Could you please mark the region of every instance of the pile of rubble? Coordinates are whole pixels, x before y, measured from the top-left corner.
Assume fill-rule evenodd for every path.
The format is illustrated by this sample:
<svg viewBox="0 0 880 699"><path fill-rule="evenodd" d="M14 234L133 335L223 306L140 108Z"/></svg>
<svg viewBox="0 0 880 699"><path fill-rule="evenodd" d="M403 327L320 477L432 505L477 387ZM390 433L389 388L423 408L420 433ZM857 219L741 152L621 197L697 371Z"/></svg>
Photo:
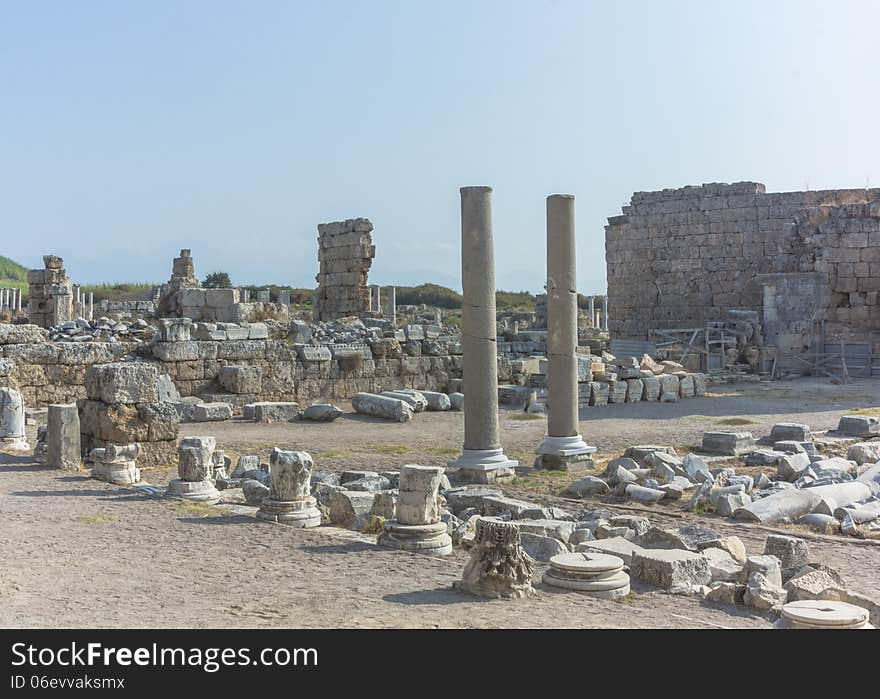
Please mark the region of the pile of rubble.
<svg viewBox="0 0 880 699"><path fill-rule="evenodd" d="M464 396L461 392L446 393L429 391L420 391L413 389L398 389L377 394L362 392L356 394L352 399L352 405L355 412L398 422L409 422L415 413L426 411L436 411L463 410Z"/></svg>
<svg viewBox="0 0 880 699"><path fill-rule="evenodd" d="M157 331L156 327L139 318L126 317L116 320L106 317L102 317L93 321L82 318L62 323L49 329L49 339L54 342L125 342L136 343L150 341Z"/></svg>
<svg viewBox="0 0 880 699"><path fill-rule="evenodd" d="M603 477L585 476L570 484L566 492L573 497L599 496L612 494L646 504L687 498L686 508L692 511L713 511L723 516L751 522L796 522L823 533L841 532L856 537L880 537L880 418L860 416L843 416L835 433L828 433L820 442L814 439L809 426L795 423L777 423L766 440L768 448L760 448L749 432L708 432L704 434L701 455L691 453L680 458L672 447L649 445L629 447L622 457L609 461ZM734 456L753 472L749 475L739 474L729 459ZM842 445L848 446L846 458L822 452L839 449ZM775 472L754 471L755 467L774 468ZM724 458L724 464L713 468L710 463Z"/></svg>

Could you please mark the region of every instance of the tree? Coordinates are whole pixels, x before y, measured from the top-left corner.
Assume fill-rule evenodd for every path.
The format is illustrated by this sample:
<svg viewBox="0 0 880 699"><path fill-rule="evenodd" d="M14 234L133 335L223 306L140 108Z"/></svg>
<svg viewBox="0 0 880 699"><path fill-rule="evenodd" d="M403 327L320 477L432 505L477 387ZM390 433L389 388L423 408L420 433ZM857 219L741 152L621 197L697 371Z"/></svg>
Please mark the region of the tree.
<svg viewBox="0 0 880 699"><path fill-rule="evenodd" d="M206 276L202 284L203 288L232 288L232 283L228 273L220 271L210 273Z"/></svg>

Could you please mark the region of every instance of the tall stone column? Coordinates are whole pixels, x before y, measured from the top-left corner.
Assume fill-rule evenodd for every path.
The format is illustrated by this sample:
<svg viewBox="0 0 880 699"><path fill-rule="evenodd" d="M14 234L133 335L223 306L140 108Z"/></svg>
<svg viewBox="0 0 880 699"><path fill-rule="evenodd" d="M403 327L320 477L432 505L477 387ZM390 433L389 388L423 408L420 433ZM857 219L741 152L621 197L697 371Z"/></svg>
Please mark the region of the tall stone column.
<svg viewBox="0 0 880 699"><path fill-rule="evenodd" d="M574 215L574 197L570 195L552 195L547 198L547 288L548 434L536 451L538 458L536 466L548 468L567 468L570 457L580 457L597 451L585 443L578 431L578 372L576 351L578 339L577 314L576 255Z"/></svg>
<svg viewBox="0 0 880 699"><path fill-rule="evenodd" d="M461 197L462 253L462 287L463 291L462 324L464 414L464 448L462 456L448 464L461 469L462 479L486 483L496 480L500 476L512 476L512 470L519 462L508 459L503 452L499 439L495 283L490 187L463 187L460 191Z"/></svg>
<svg viewBox="0 0 880 699"><path fill-rule="evenodd" d="M596 328L595 302L595 299L592 295L589 299L589 305L590 323L593 328Z"/></svg>
<svg viewBox="0 0 880 699"><path fill-rule="evenodd" d="M392 286L386 290L386 316L391 321L392 325L396 325L396 287Z"/></svg>
<svg viewBox="0 0 880 699"><path fill-rule="evenodd" d="M602 301L601 310L602 314L601 325L603 331L608 332L608 299L606 294Z"/></svg>
<svg viewBox="0 0 880 699"><path fill-rule="evenodd" d="M0 447L7 450L24 451L29 449L25 435L25 424L24 403L21 395L17 390L7 387L0 387Z"/></svg>

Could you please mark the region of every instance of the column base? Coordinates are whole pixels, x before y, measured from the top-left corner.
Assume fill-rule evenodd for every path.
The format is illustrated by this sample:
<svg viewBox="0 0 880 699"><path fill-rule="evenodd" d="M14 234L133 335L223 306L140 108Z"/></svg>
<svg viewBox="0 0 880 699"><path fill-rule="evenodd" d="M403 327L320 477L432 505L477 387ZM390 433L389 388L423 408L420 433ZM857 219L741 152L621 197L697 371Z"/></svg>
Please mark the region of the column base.
<svg viewBox="0 0 880 699"><path fill-rule="evenodd" d="M125 463L109 463L99 462L94 465L91 471L91 477L95 479L118 485L132 485L140 481L140 471L133 462Z"/></svg>
<svg viewBox="0 0 880 699"><path fill-rule="evenodd" d="M519 465L519 461L510 459L504 454L502 448L496 449L474 450L465 449L462 455L456 459L449 461L447 466L456 470L456 479L462 482L487 484L506 479L512 479L515 475L514 469Z"/></svg>
<svg viewBox="0 0 880 699"><path fill-rule="evenodd" d="M385 524L384 528L378 537L377 542L380 546L417 553L437 555L447 555L451 554L453 547L451 538L448 534L446 524L442 522L419 525L405 525L393 520Z"/></svg>
<svg viewBox="0 0 880 699"><path fill-rule="evenodd" d="M194 502L201 502L207 504L216 504L220 499L220 494L214 485L213 481L207 480L192 482L179 479L175 479L169 482L166 494L171 497L182 499Z"/></svg>
<svg viewBox="0 0 880 699"><path fill-rule="evenodd" d="M282 524L296 528L310 528L320 526L322 519L320 510L316 506L316 499L310 496L299 500L287 501L279 501L268 498L264 498L260 507L256 514L257 518L264 521Z"/></svg>
<svg viewBox="0 0 880 699"><path fill-rule="evenodd" d="M539 455L545 454L565 457L582 455L596 453L597 447L586 444L581 435L561 437L546 435L541 445L537 448L535 453Z"/></svg>
<svg viewBox="0 0 880 699"><path fill-rule="evenodd" d="M11 452L20 453L30 451L31 447L26 440L26 437L23 436L19 437L8 437L0 438L0 450Z"/></svg>

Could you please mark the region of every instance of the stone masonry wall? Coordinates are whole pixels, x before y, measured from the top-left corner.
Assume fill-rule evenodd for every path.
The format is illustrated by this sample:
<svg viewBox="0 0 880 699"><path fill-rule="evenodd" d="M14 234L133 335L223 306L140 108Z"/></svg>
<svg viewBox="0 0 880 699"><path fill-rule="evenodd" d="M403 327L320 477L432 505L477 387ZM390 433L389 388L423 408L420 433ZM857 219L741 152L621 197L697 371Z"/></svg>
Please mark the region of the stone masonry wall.
<svg viewBox="0 0 880 699"><path fill-rule="evenodd" d="M325 321L347 316L356 316L370 312L370 294L367 285L368 272L375 254L375 247L372 243L371 233L373 226L369 219L360 218L318 225L319 263L320 267L316 279L319 285L314 297L313 321Z"/></svg>
<svg viewBox="0 0 880 699"><path fill-rule="evenodd" d="M651 328L697 328L710 320L721 319L727 309L750 309L762 312L767 297L775 307L797 306L805 329L813 320L825 322L826 339L844 339L850 334L880 329L880 189L865 189L767 193L763 184L743 182L734 184L707 184L653 192L636 192L621 216L609 218L605 231L610 333L615 338L646 339Z"/></svg>

